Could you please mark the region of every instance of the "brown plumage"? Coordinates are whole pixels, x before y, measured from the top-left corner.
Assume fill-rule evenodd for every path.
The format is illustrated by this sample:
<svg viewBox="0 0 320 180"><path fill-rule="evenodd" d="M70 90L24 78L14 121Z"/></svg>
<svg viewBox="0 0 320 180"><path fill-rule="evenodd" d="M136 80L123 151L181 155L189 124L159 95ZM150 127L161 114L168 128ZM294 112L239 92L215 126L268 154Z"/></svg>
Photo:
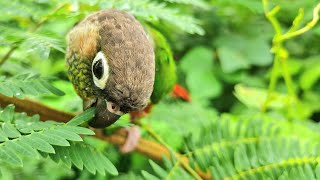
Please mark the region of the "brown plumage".
<svg viewBox="0 0 320 180"><path fill-rule="evenodd" d="M69 32L68 37L67 62L69 69L69 76L78 94L86 101L96 103L98 98L102 98L112 102L119 106L121 111L125 113L143 109L147 104L153 90L153 86L155 73L155 64L153 48L142 26L132 15L116 10L110 10L106 11L100 11L90 15L78 24ZM109 75L104 89L99 89L93 82L91 65L98 51L102 51L107 60L109 68Z"/></svg>

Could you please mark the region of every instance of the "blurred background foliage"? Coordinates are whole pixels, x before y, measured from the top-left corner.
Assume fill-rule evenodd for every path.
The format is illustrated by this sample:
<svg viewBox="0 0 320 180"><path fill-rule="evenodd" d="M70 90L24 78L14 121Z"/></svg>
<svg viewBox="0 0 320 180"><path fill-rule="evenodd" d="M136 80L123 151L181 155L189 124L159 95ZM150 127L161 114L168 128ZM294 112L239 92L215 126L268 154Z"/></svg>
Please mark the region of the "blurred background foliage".
<svg viewBox="0 0 320 180"><path fill-rule="evenodd" d="M261 113L262 106L267 96L268 88L272 72L273 56L271 49L272 39L275 33L264 14L262 2L258 0L143 0L72 0L67 1L49 0L12 0L8 1L0 1L0 75L0 93L5 94L4 83L9 83L10 78L16 79L16 75L37 74L49 79L53 86L65 92L64 96L55 96L48 92L40 96L29 92L27 97L35 99L56 109L77 113L81 111L81 100L76 94L67 76L65 64L65 35L78 22L93 11L114 8L133 13L142 23L151 23L164 34L171 46L177 65L178 83L186 87L192 98L192 102L184 102L168 96L160 104L156 105L150 115L141 120L151 126L175 151L186 153L196 147L202 147L206 144L237 141L240 145L241 138L266 136L273 141L281 136L285 138L284 142L293 142L288 137L311 140L310 144L315 145L320 137L317 123L320 119L320 26L318 25L303 35L285 41L284 45L288 52L287 66L297 98L294 102L288 100L288 90L284 80L280 78L266 112ZM142 155L134 153L123 155L113 146L92 138L86 138L85 140L105 152L120 172L120 177L111 177L115 179L153 178L157 177L161 179L178 177L191 178L181 167L173 175L169 173L175 166L175 160L165 160L161 167ZM106 178L99 175L94 176L85 170L81 171L74 168L70 170L54 163L49 159L35 160L26 160L23 168L5 166L1 176L7 179L16 179L20 177L43 179L43 177L54 179L64 178L71 179ZM313 9L317 5L317 0L271 0L270 7L278 5L282 8L276 16L284 32L288 30L300 9L304 8L304 16L301 22L302 26L311 20ZM244 165L245 159L237 159L248 147L244 146L239 149L232 147L227 151L232 158L230 162L235 170L223 172L216 163L220 164L222 169L230 166L222 163L225 157L215 154L216 161L203 163L194 166L211 172L217 180L249 168ZM280 135L266 128L265 122L272 124L270 129L282 129ZM239 126L243 127L242 133L232 133ZM318 165L309 165L316 175ZM288 153L297 149L288 145ZM291 172L282 177L296 177ZM143 137L151 139L147 132L143 132ZM122 122L128 122L128 116L123 116ZM194 162L203 161L196 156ZM9 51L10 58L3 59ZM319 157L319 152L315 151L314 157ZM252 125L248 119L257 123ZM250 159L249 166L254 167ZM260 166L270 163L266 161ZM254 156L248 152L248 157ZM309 172L306 167L303 172ZM287 160L292 156L286 155ZM281 75L280 69L277 74Z"/></svg>

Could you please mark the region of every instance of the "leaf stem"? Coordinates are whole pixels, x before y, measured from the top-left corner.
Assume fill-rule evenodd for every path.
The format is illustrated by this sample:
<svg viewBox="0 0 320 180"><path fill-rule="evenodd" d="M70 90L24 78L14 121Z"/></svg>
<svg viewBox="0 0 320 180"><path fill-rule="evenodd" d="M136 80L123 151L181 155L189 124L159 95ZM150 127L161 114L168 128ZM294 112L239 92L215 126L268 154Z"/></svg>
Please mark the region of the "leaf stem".
<svg viewBox="0 0 320 180"><path fill-rule="evenodd" d="M279 59L278 55L276 55L274 60L272 69L271 70L271 76L266 99L263 104L261 110L262 112L266 112L268 106L272 99L271 97L274 90L276 86L278 78L279 66Z"/></svg>
<svg viewBox="0 0 320 180"><path fill-rule="evenodd" d="M0 62L0 66L7 60L18 47L19 46L14 45L16 46L12 46L5 54L1 59Z"/></svg>

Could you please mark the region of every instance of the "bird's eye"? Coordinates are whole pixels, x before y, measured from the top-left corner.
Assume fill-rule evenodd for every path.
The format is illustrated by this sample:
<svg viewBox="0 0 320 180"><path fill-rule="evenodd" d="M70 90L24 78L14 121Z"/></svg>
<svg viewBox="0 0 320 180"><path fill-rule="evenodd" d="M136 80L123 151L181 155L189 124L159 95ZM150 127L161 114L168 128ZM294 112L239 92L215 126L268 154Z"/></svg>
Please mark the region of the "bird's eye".
<svg viewBox="0 0 320 180"><path fill-rule="evenodd" d="M102 61L101 63L102 59L100 59L96 61L93 65L92 69L93 73L97 79L101 79L103 74L103 70Z"/></svg>
<svg viewBox="0 0 320 180"><path fill-rule="evenodd" d="M102 51L98 52L92 63L92 72L93 78L95 85L101 89L104 89L106 85L107 80L109 75L108 73L109 69L107 62L107 60Z"/></svg>
<svg viewBox="0 0 320 180"><path fill-rule="evenodd" d="M107 101L106 104L107 102L107 107L108 111L114 114L120 115L120 116L124 114L120 109L120 107L114 103L113 102Z"/></svg>

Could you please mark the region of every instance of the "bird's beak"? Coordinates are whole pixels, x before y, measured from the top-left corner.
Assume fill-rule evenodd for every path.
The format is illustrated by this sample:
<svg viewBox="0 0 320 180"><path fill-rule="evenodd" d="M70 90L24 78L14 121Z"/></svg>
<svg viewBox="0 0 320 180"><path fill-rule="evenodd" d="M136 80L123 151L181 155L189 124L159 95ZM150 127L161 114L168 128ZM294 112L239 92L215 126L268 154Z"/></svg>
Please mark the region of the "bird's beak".
<svg viewBox="0 0 320 180"><path fill-rule="evenodd" d="M112 113L107 109L106 100L102 98L99 98L95 99L91 99L84 101L83 108L85 109L96 106L95 116L90 120L89 125L94 128L104 128L111 125L118 120L121 116L116 114Z"/></svg>

